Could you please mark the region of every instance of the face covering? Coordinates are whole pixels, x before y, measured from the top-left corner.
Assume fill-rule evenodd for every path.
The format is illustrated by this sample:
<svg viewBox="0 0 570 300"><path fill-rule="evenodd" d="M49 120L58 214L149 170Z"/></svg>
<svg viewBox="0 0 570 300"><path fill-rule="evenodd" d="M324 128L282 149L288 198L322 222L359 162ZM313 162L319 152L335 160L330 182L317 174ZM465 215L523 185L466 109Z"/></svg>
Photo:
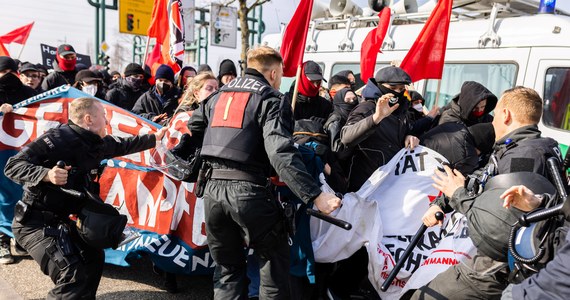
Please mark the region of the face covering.
<svg viewBox="0 0 570 300"><path fill-rule="evenodd" d="M143 79L140 79L132 77L131 78L130 76L125 78L125 84L131 88L135 92L140 90L143 82Z"/></svg>
<svg viewBox="0 0 570 300"><path fill-rule="evenodd" d="M320 83L316 86L313 84L305 74L303 68L302 73L300 77L299 90L300 94L305 95L303 96L313 97L318 95L320 87Z"/></svg>
<svg viewBox="0 0 570 300"><path fill-rule="evenodd" d="M417 104L412 107L419 112L423 112L423 105L421 104Z"/></svg>
<svg viewBox="0 0 570 300"><path fill-rule="evenodd" d="M86 85L82 87L82 91L84 91L86 93L92 95L90 96L95 96L96 93L98 88L97 85Z"/></svg>
<svg viewBox="0 0 570 300"><path fill-rule="evenodd" d="M407 102L409 102L408 98L404 95L406 91L398 92L397 92L386 87L380 84L378 87L382 93L382 95L390 93L394 95L394 97L398 99L397 102L399 106L394 112L394 114L398 115L403 111L408 109ZM392 106L393 104L389 105Z"/></svg>
<svg viewBox="0 0 570 300"><path fill-rule="evenodd" d="M482 111L473 112L472 111L471 116L475 118L479 118L484 115L485 111L484 110Z"/></svg>
<svg viewBox="0 0 570 300"><path fill-rule="evenodd" d="M67 60L59 57L58 55L57 58L57 59L59 67L64 71L72 71L75 69L76 63L76 58L71 60Z"/></svg>
<svg viewBox="0 0 570 300"><path fill-rule="evenodd" d="M5 90L10 90L15 89L23 85L19 78L15 75L12 73L6 73L4 76L0 77L0 89Z"/></svg>
<svg viewBox="0 0 570 300"><path fill-rule="evenodd" d="M170 90L171 86L168 84L164 82L158 82L160 83L156 83L156 87L158 92L162 95L164 95Z"/></svg>

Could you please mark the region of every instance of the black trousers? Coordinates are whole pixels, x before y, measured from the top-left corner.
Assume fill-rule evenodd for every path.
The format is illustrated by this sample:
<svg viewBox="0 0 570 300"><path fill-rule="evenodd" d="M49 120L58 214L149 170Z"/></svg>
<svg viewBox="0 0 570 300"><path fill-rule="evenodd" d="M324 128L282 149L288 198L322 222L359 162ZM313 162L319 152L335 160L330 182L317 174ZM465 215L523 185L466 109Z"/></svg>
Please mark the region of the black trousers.
<svg viewBox="0 0 570 300"><path fill-rule="evenodd" d="M58 266L54 260L54 256L49 254L47 250L50 246L56 242L54 237L44 236L44 227L46 227L43 221L31 219L26 221L25 225L14 220L12 228L16 240L30 255L39 265L44 274L49 275L55 286L48 294L46 299L95 299L97 290L102 274L104 262L104 254L103 250L90 247L86 245L80 240L78 236L72 236L72 241L76 249L76 253L69 257L77 262L64 267ZM82 251L81 257L79 253L80 246Z"/></svg>
<svg viewBox="0 0 570 300"><path fill-rule="evenodd" d="M260 284L259 299L290 299L289 282L289 248L283 224L283 217L277 202L272 196L267 187L244 181L218 180L212 179L206 185L204 195L207 239L211 255L217 264L214 275L214 299L247 299L246 256L244 246L252 247L259 261L260 273Z"/></svg>

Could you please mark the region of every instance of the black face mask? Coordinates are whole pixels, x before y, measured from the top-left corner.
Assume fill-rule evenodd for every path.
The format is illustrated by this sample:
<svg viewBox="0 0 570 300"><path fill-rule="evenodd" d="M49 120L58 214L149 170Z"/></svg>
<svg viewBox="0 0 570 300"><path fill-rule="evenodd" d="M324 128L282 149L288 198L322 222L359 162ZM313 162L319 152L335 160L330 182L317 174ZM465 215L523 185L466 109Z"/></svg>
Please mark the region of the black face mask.
<svg viewBox="0 0 570 300"><path fill-rule="evenodd" d="M12 73L6 73L4 76L0 77L0 89L5 90L12 90L20 87L23 85L19 78L14 74Z"/></svg>
<svg viewBox="0 0 570 300"><path fill-rule="evenodd" d="M130 77L126 77L125 80L125 84L131 88L132 90L136 92L136 91L140 90L143 82L143 79L141 79Z"/></svg>
<svg viewBox="0 0 570 300"><path fill-rule="evenodd" d="M156 88L157 90L161 95L165 95L171 89L171 85L163 82L160 82L156 84Z"/></svg>

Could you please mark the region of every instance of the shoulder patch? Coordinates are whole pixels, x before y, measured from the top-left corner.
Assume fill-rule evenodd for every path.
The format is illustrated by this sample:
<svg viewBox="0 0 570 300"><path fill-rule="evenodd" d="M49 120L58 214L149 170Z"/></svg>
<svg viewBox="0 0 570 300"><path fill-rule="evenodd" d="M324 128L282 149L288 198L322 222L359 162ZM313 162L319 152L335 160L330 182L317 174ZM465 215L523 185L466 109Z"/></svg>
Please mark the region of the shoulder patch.
<svg viewBox="0 0 570 300"><path fill-rule="evenodd" d="M50 140L48 136L45 136L42 140L48 147L48 148L53 150L55 147L55 146L51 140Z"/></svg>

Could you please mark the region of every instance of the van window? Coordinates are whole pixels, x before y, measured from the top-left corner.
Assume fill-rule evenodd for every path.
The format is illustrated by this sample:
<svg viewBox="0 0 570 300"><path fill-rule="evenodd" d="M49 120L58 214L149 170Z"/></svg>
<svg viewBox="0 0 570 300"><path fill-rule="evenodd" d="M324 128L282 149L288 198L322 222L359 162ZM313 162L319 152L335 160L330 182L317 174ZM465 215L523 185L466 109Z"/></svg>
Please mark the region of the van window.
<svg viewBox="0 0 570 300"><path fill-rule="evenodd" d="M504 90L514 87L516 81L517 67L516 63L497 63L493 64L445 64L444 67L440 90L440 99L438 105L441 107L450 102L452 98L460 92L463 82L468 81L475 81L483 85L499 98ZM426 101L425 105L430 108L435 104L438 82L438 80L429 79L427 82L424 94L423 95Z"/></svg>
<svg viewBox="0 0 570 300"><path fill-rule="evenodd" d="M544 101L543 116L543 121L546 126L552 127L560 129L570 130L570 68L549 68L546 73L544 88L544 93L543 97Z"/></svg>

